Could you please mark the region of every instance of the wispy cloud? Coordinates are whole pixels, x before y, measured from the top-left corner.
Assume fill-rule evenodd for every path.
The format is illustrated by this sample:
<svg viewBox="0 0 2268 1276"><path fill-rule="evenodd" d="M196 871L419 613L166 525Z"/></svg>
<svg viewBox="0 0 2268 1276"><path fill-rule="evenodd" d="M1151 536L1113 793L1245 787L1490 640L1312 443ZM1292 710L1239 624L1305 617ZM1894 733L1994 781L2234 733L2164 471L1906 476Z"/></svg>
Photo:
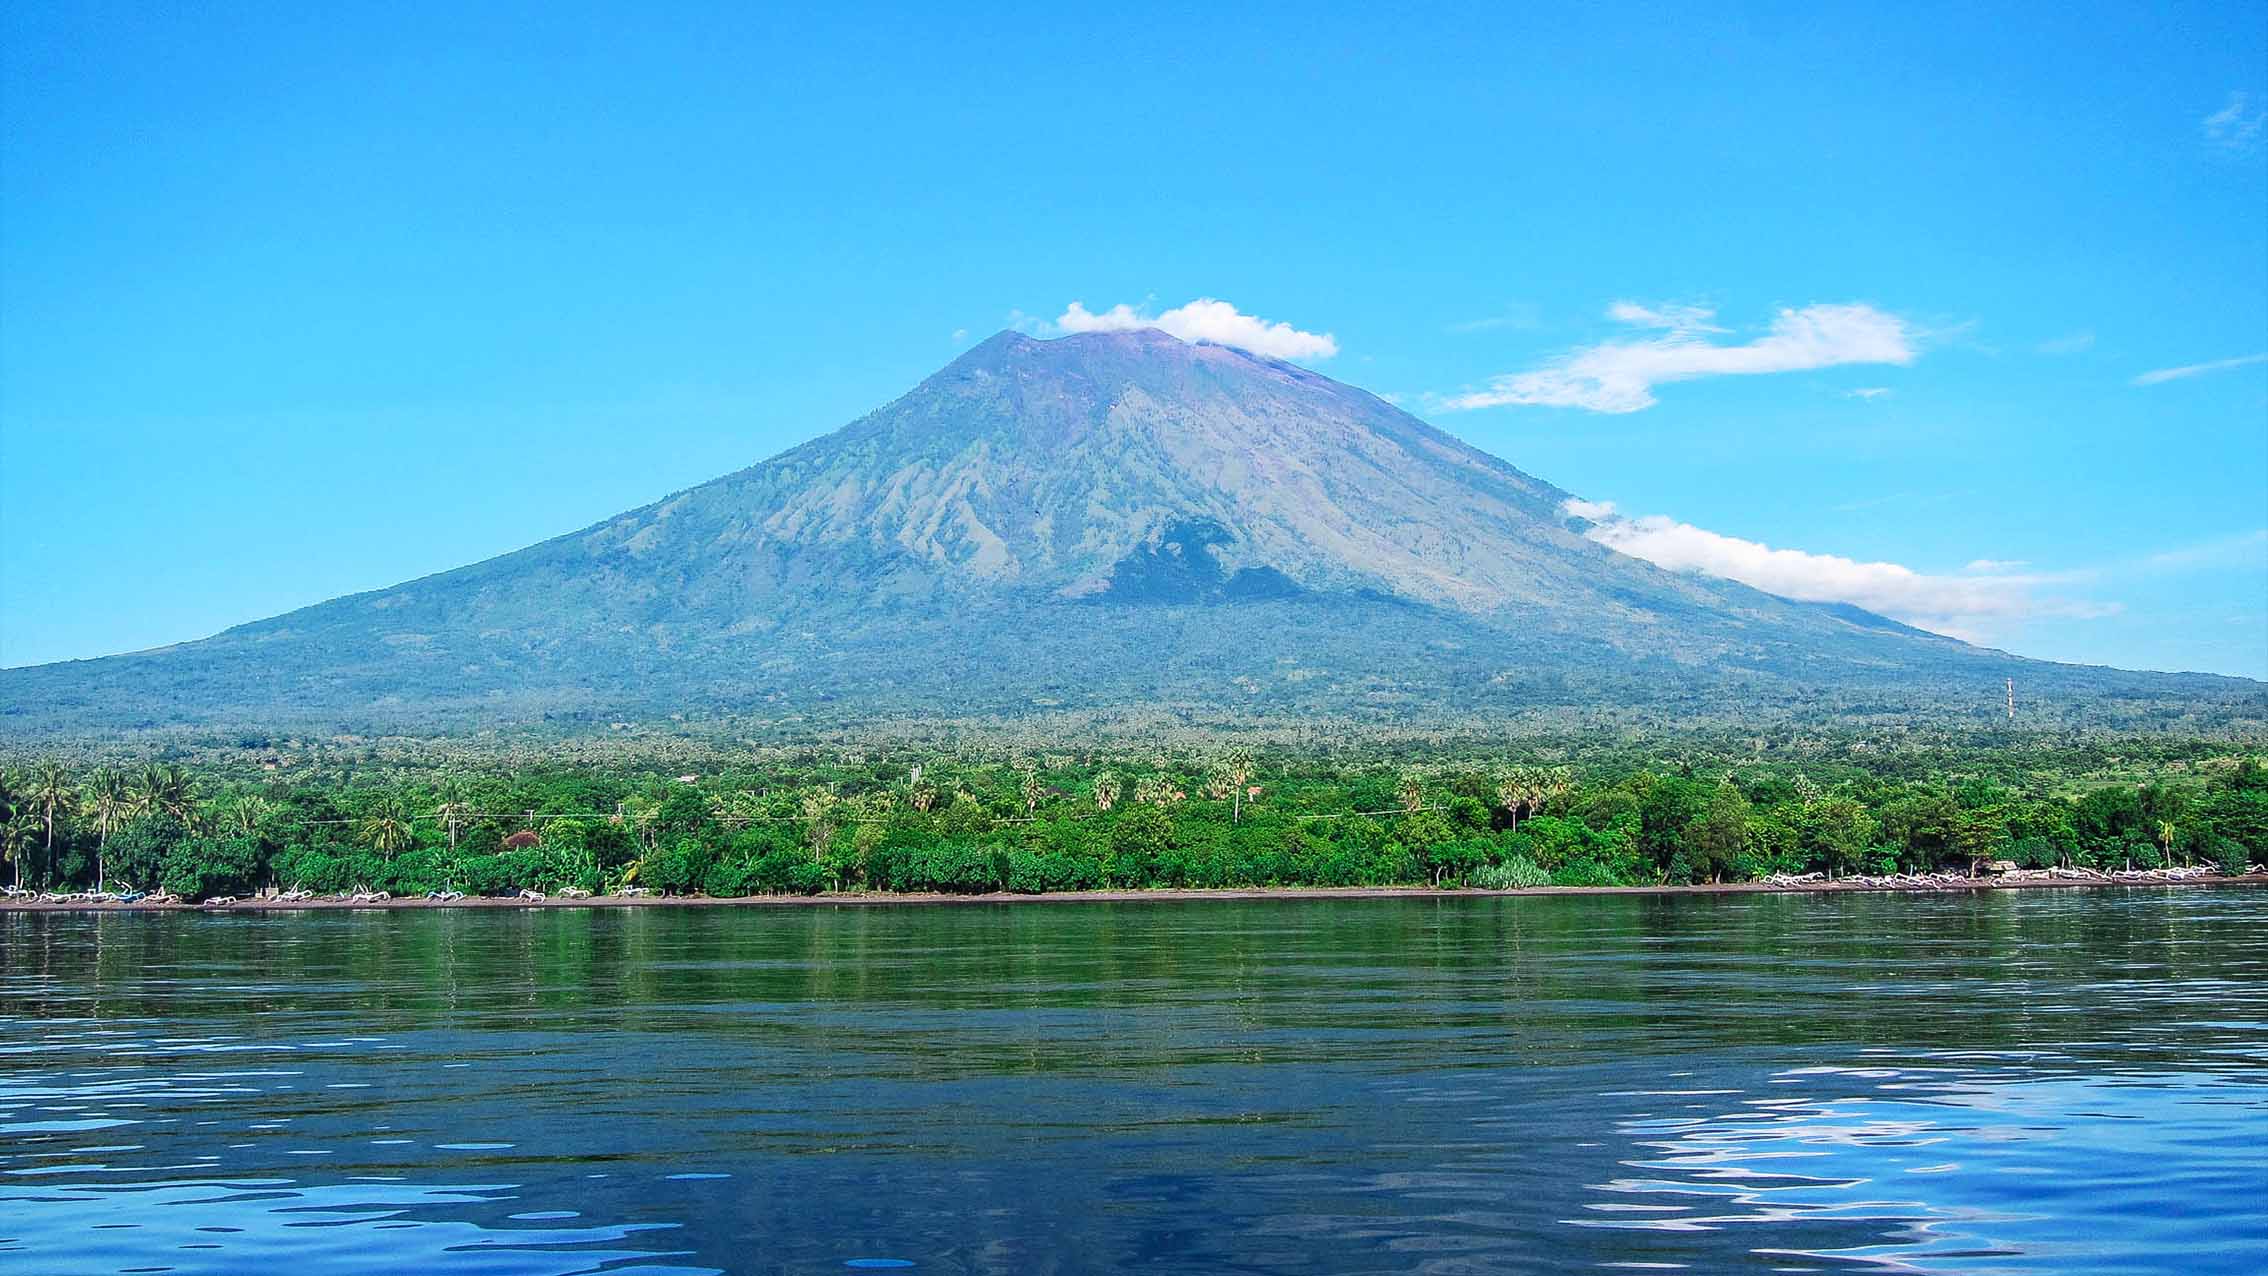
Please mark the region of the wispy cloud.
<svg viewBox="0 0 2268 1276"><path fill-rule="evenodd" d="M1536 327L1539 322L1539 310L1534 304L1516 303L1493 315L1447 324L1445 331L1454 334L1466 334L1503 329L1526 329Z"/></svg>
<svg viewBox="0 0 2268 1276"><path fill-rule="evenodd" d="M1451 411L1510 405L1567 406L1603 413L1631 413L1654 405L1657 385L1712 376L1776 373L1851 364L1908 365L1917 355L1918 335L1909 321L1862 303L1820 304L1780 311L1765 335L1740 343L1717 343L1709 338L1727 331L1714 325L1715 312L1703 306L1616 303L1607 310L1611 320L1660 332L1638 340L1611 341L1566 353L1538 369L1491 378L1485 388L1437 398L1436 406Z"/></svg>
<svg viewBox="0 0 2268 1276"><path fill-rule="evenodd" d="M1886 387L1861 387L1849 391L1846 396L1863 400L1870 400L1890 395L1893 391Z"/></svg>
<svg viewBox="0 0 2268 1276"><path fill-rule="evenodd" d="M2268 125L2268 109L2255 105L2251 93L2232 90L2224 107L2202 119L2201 127L2205 140L2211 145L2224 150L2242 152L2251 150L2259 144Z"/></svg>
<svg viewBox="0 0 2268 1276"><path fill-rule="evenodd" d="M2084 618L2116 614L2120 605L2041 595L2040 587L2078 578L2072 574L2018 573L2015 560L1976 559L1958 575L1924 573L1891 561L1867 561L1769 545L1704 529L1660 515L1624 516L1609 502L1568 501L1562 511L1591 521L1588 538L1673 571L1688 571L1735 580L1784 597L1806 601L1849 603L1927 630L1970 641L1989 641L1993 632L2037 614Z"/></svg>
<svg viewBox="0 0 2268 1276"><path fill-rule="evenodd" d="M2217 538L2152 554L2142 560L2144 567L2155 571L2182 570L2228 566L2268 566L2268 527L2249 532Z"/></svg>
<svg viewBox="0 0 2268 1276"><path fill-rule="evenodd" d="M2268 362L2268 352L2144 372L2132 379L2131 385L2142 387Z"/></svg>
<svg viewBox="0 0 2268 1276"><path fill-rule="evenodd" d="M1211 298L1201 298L1155 315L1148 315L1123 302L1097 314L1074 300L1055 322L1055 329L1064 333L1157 329L1189 342L1204 341L1283 359L1322 359L1334 356L1340 351L1333 334L1302 331L1282 322L1271 322L1240 312L1233 304Z"/></svg>
<svg viewBox="0 0 2268 1276"><path fill-rule="evenodd" d="M2090 330L2082 330L2065 336L2040 342L2035 348L2039 353L2051 355L2066 355L2080 353L2092 348L2096 340L2096 334Z"/></svg>

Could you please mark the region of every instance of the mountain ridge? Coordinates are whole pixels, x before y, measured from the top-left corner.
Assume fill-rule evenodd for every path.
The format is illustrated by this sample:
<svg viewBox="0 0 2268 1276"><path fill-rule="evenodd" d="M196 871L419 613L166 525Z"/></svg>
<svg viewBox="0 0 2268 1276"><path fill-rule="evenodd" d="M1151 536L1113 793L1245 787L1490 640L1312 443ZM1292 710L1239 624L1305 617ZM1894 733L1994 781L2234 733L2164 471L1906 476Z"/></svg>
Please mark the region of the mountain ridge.
<svg viewBox="0 0 2268 1276"><path fill-rule="evenodd" d="M1562 509L1571 494L1349 385L1282 361L1141 329L1040 340L1009 331L983 341L889 404L766 460L510 554L236 626L207 639L125 656L0 672L0 734L315 722L333 727L443 730L597 715L1013 715L1036 707L1189 704L1205 710L1417 718L1440 709L1513 715L1541 703L1659 703L1733 714L1811 691L1966 714L2008 675L2070 694L2243 700L2259 683L2048 665L1974 647L1850 607L1797 602L1718 578L1669 572L1591 541Z"/></svg>

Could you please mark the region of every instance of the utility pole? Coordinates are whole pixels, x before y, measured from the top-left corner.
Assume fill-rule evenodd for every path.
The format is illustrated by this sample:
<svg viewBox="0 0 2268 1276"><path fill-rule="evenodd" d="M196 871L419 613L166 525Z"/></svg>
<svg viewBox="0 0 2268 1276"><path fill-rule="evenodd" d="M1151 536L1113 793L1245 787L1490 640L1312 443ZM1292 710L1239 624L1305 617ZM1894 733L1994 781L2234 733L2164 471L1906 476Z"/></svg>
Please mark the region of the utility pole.
<svg viewBox="0 0 2268 1276"><path fill-rule="evenodd" d="M2012 677L2007 680L2007 714L2009 721L2013 722L2015 718L2015 711L2013 687L2013 681Z"/></svg>

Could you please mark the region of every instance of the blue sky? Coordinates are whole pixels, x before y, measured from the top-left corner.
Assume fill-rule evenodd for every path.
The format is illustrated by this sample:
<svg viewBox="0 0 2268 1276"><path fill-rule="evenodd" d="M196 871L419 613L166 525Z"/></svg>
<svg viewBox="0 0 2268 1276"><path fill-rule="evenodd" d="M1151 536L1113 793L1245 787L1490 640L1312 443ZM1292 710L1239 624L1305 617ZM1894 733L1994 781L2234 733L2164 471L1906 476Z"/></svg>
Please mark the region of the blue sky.
<svg viewBox="0 0 2268 1276"><path fill-rule="evenodd" d="M1324 7L928 6L761 15L751 6L479 6L60 6L21 0L0 16L0 665L146 648L513 549L742 466L856 418L1003 325L1047 332L1121 304L1151 323L1202 297L1314 336L1300 356L1613 511L1600 533L1659 560L1853 597L2033 656L2268 677L2268 154L2268 6L1761 6L1695 18L1690 6L1536 9L1495 5L1342 15Z"/></svg>

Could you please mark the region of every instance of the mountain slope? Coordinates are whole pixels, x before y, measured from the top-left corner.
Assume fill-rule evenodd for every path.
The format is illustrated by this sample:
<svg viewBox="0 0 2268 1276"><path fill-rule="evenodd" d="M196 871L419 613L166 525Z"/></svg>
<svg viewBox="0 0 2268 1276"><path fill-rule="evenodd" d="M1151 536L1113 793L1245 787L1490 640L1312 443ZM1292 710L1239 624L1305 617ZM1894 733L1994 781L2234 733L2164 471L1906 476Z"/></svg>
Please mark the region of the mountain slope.
<svg viewBox="0 0 2268 1276"><path fill-rule="evenodd" d="M1971 712L2012 675L2060 696L2244 697L2258 684L2042 666L1903 627L1856 609L1792 602L1723 580L1667 572L1594 543L1560 512L1568 495L1358 390L1292 365L1142 330L1041 340L998 334L880 411L773 459L593 526L492 560L147 653L0 673L0 729L16 734L164 725L446 729L533 719L734 715L828 719L1150 708L1403 717L1504 713L1544 704L1647 703L1721 714L1834 697Z"/></svg>

